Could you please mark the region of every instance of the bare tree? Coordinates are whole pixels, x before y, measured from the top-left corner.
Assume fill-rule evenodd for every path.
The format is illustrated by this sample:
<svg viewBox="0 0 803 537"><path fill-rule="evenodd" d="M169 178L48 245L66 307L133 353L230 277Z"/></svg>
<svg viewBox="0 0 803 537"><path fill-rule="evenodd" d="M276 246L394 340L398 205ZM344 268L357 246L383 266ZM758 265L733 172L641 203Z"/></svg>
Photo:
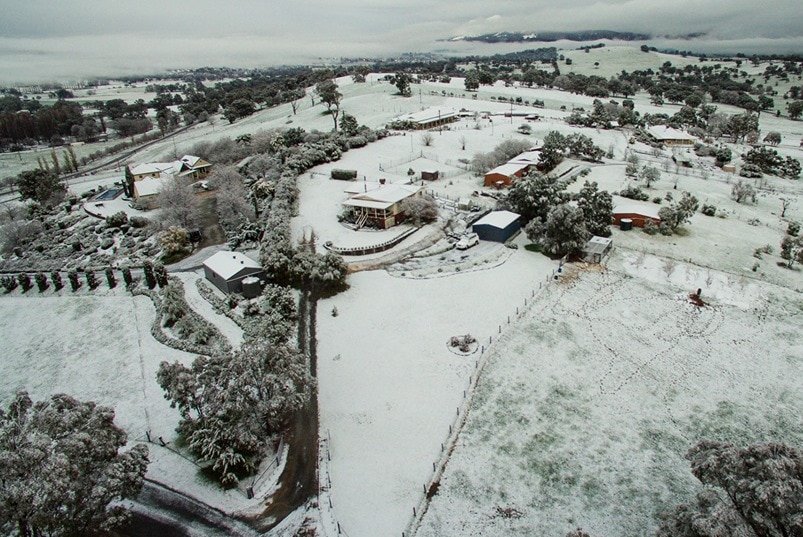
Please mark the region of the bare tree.
<svg viewBox="0 0 803 537"><path fill-rule="evenodd" d="M461 150L465 150L467 142L466 137L461 135L458 139L459 142L461 146Z"/></svg>
<svg viewBox="0 0 803 537"><path fill-rule="evenodd" d="M434 138L432 134L428 132L425 133L420 136L421 141L422 145L429 147L433 144Z"/></svg>
<svg viewBox="0 0 803 537"><path fill-rule="evenodd" d="M197 203L192 187L178 179L173 179L166 182L161 189L159 197L161 209L159 219L162 226L166 228L173 226L191 230L197 226L199 218Z"/></svg>

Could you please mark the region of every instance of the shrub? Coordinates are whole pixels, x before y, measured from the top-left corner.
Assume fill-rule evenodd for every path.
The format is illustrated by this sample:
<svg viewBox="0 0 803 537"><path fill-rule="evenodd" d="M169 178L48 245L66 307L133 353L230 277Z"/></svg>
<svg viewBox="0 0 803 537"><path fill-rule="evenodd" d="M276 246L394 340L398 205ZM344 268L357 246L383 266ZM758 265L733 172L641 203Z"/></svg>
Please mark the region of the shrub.
<svg viewBox="0 0 803 537"><path fill-rule="evenodd" d="M48 288L48 284L47 279L44 273L39 272L35 274L34 278L40 293L44 292Z"/></svg>
<svg viewBox="0 0 803 537"><path fill-rule="evenodd" d="M149 289L153 289L156 285L156 281L154 273L153 263L147 259L143 265L143 270L147 286Z"/></svg>
<svg viewBox="0 0 803 537"><path fill-rule="evenodd" d="M32 284L30 276L26 273L20 273L17 277L19 284L22 288L22 292L26 292L32 288Z"/></svg>
<svg viewBox="0 0 803 537"><path fill-rule="evenodd" d="M135 228L144 228L149 224L149 220L146 218L138 216L133 216L128 219L128 223Z"/></svg>
<svg viewBox="0 0 803 537"><path fill-rule="evenodd" d="M773 252L773 247L768 244L767 245L757 248L754 251L753 256L758 259L762 259L763 254L771 255Z"/></svg>
<svg viewBox="0 0 803 537"><path fill-rule="evenodd" d="M99 285L99 282L94 272L95 271L87 270L86 274L85 274L88 286L92 290L96 289Z"/></svg>
<svg viewBox="0 0 803 537"><path fill-rule="evenodd" d="M715 216L717 210L715 206L707 204L703 204L701 209L701 213L707 216L711 216L711 217Z"/></svg>
<svg viewBox="0 0 803 537"><path fill-rule="evenodd" d="M356 180L358 175L357 170L336 169L332 169L330 173L331 178L337 180L341 180L352 181Z"/></svg>
<svg viewBox="0 0 803 537"><path fill-rule="evenodd" d="M800 222L794 221L790 221L788 225L786 233L791 236L797 236L801 230L801 226Z"/></svg>
<svg viewBox="0 0 803 537"><path fill-rule="evenodd" d="M649 196L641 190L638 186L631 185L619 192L619 195L626 198L641 201L649 201Z"/></svg>
<svg viewBox="0 0 803 537"><path fill-rule="evenodd" d="M80 288L81 284L78 278L78 273L74 270L68 271L68 279L70 283L72 291L75 292Z"/></svg>
<svg viewBox="0 0 803 537"><path fill-rule="evenodd" d="M62 289L64 285L60 274L58 271L55 271L51 272L51 279L53 283L55 290L58 291Z"/></svg>
<svg viewBox="0 0 803 537"><path fill-rule="evenodd" d="M127 267L122 269L123 279L127 287L132 285L133 281L132 273L131 272L130 268Z"/></svg>
<svg viewBox="0 0 803 537"><path fill-rule="evenodd" d="M649 235L654 235L658 233L658 227L654 222L653 220L647 220L642 228L643 232Z"/></svg>
<svg viewBox="0 0 803 537"><path fill-rule="evenodd" d="M739 173L740 176L748 178L762 178L763 174L760 167L754 164L748 164L743 165L740 170Z"/></svg>
<svg viewBox="0 0 803 537"><path fill-rule="evenodd" d="M12 291L18 286L18 280L10 276L3 276L1 282L7 294Z"/></svg>
<svg viewBox="0 0 803 537"><path fill-rule="evenodd" d="M652 198L652 202L656 204L661 204L662 200L663 199L659 196L655 196L657 197Z"/></svg>
<svg viewBox="0 0 803 537"><path fill-rule="evenodd" d="M108 227L113 228L118 228L127 223L128 223L128 217L126 213L122 211L120 211L111 215L106 218L106 223Z"/></svg>
<svg viewBox="0 0 803 537"><path fill-rule="evenodd" d="M113 269L110 267L105 269L105 274L109 288L111 289L115 287L117 282L114 273Z"/></svg>

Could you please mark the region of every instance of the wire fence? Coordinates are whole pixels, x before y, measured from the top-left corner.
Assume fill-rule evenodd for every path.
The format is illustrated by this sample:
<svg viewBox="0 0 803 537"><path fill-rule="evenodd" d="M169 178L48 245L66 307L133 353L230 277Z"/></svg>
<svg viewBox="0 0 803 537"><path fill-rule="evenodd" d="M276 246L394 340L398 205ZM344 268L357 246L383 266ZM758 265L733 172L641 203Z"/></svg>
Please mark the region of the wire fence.
<svg viewBox="0 0 803 537"><path fill-rule="evenodd" d="M418 500L410 509L411 518L401 533L401 537L413 537L418 530L432 498L436 493L452 452L456 444L460 433L465 425L471 401L483 369L489 358L490 350L494 344L502 338L510 327L527 313L535 301L538 294L551 283L560 279L565 258L560 261L559 266L546 275L515 308L498 325L496 331L485 339L476 342L474 366L463 391L461 404L457 406L445 434L444 440L440 445L440 456L432 464L432 472L428 481L422 484L418 494ZM318 477L319 505L320 520L324 536L350 536L344 526L338 519L336 513L336 503L332 490L332 481L329 468L332 457L331 446L333 441L328 429L325 435L319 435L319 452L317 472Z"/></svg>
<svg viewBox="0 0 803 537"><path fill-rule="evenodd" d="M329 471L329 463L331 460L331 453L330 449L331 441L331 436L328 429L325 436L319 436L318 465L317 471L318 477L318 489L319 511L321 519L321 526L324 530L324 535L342 535L350 537L344 526L338 520L334 511L335 510L331 486L331 477Z"/></svg>
<svg viewBox="0 0 803 537"><path fill-rule="evenodd" d="M440 445L440 456L438 460L433 461L431 477L427 483L422 484L419 500L411 509L411 517L404 531L400 532L402 537L413 537L417 532L432 499L437 492L451 455L455 447L460 433L465 426L470 405L480 377L485 366L488 362L490 351L494 343L499 341L516 320L521 319L530 309L535 301L537 295L551 283L558 280L563 270L565 258L560 261L559 266L550 273L538 284L538 288L533 288L528 296L523 299L515 309L498 324L497 331L477 343L479 355L475 360L474 370L469 377L466 387L463 391L461 404L456 407L444 441Z"/></svg>

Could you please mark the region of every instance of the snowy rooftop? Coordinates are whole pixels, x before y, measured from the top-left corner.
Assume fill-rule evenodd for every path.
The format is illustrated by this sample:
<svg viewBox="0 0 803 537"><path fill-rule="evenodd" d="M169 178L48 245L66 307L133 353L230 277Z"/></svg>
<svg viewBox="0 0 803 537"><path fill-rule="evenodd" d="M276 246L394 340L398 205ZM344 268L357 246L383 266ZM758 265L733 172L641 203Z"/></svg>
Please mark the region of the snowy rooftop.
<svg viewBox="0 0 803 537"><path fill-rule="evenodd" d="M682 131L663 125L657 125L651 126L647 129L650 135L657 140L680 140L695 141L694 137Z"/></svg>
<svg viewBox="0 0 803 537"><path fill-rule="evenodd" d="M502 229L506 227L519 219L520 215L509 211L493 211L474 223L474 226L481 225L487 225Z"/></svg>
<svg viewBox="0 0 803 537"><path fill-rule="evenodd" d="M629 199L626 203L616 204L613 211L614 214L635 214L649 217L659 219L658 211L660 207L654 204L642 203L635 202Z"/></svg>
<svg viewBox="0 0 803 537"><path fill-rule="evenodd" d="M218 275L225 279L231 278L244 268L261 269L261 265L256 261L239 252L225 251L220 251L208 258L203 264Z"/></svg>
<svg viewBox="0 0 803 537"><path fill-rule="evenodd" d="M146 163L133 166L130 169L133 175L155 174L160 173L175 173L174 166L175 163Z"/></svg>
<svg viewBox="0 0 803 537"><path fill-rule="evenodd" d="M381 183L372 181L363 181L361 182L354 182L344 189L344 192L350 195L356 195L373 191L378 189L383 186Z"/></svg>
<svg viewBox="0 0 803 537"><path fill-rule="evenodd" d="M509 163L520 163L535 164L539 161L540 149L537 150L533 149L522 153L510 160Z"/></svg>
<svg viewBox="0 0 803 537"><path fill-rule="evenodd" d="M422 111L398 117L398 119L405 121L409 121L417 123L425 123L457 116L458 112L456 110L447 108L441 109L429 108Z"/></svg>
<svg viewBox="0 0 803 537"><path fill-rule="evenodd" d="M153 195L158 194L164 185L171 177L163 177L157 178L147 177L135 182L134 185L137 197Z"/></svg>
<svg viewBox="0 0 803 537"><path fill-rule="evenodd" d="M486 173L486 175L495 174L499 174L507 176L511 176L520 171L526 168L533 163L519 163L509 162L499 166Z"/></svg>
<svg viewBox="0 0 803 537"><path fill-rule="evenodd" d="M376 201L384 203L396 203L417 193L422 187L415 185L389 185L379 187L364 193L355 195L350 201L356 200L365 201Z"/></svg>

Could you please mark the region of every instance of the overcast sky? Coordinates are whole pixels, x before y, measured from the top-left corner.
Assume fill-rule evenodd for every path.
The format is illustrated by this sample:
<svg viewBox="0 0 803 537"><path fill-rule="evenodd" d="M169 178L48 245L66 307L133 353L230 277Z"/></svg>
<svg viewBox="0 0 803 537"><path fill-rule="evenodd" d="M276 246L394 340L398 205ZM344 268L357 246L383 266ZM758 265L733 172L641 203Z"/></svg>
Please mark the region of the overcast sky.
<svg viewBox="0 0 803 537"><path fill-rule="evenodd" d="M402 52L443 50L449 47L435 40L458 35L474 35L499 31L535 31L603 29L672 35L706 31L712 40L724 40L732 46L803 53L803 9L799 0L561 0L262 0L0 0L0 83L55 79L76 80L89 76L155 72L170 68L225 65L242 67L302 63L321 57L389 55ZM691 44L679 48L695 49Z"/></svg>

